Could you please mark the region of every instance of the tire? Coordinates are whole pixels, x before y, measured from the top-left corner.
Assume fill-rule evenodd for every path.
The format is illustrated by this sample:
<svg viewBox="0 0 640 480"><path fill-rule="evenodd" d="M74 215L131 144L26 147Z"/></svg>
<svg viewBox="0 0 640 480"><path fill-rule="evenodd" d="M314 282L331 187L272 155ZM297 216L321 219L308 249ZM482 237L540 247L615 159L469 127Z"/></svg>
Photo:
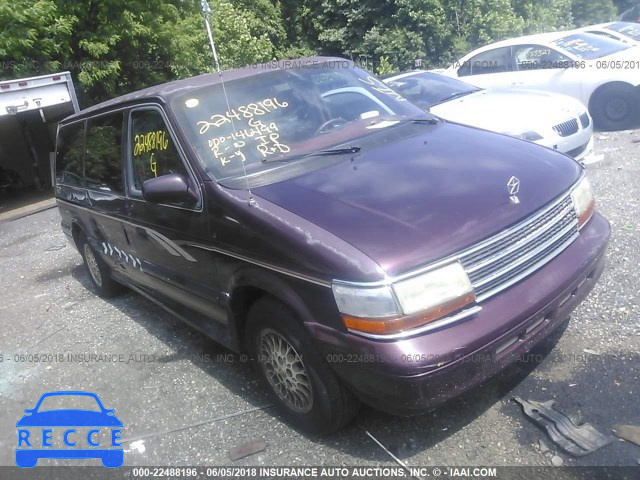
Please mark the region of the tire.
<svg viewBox="0 0 640 480"><path fill-rule="evenodd" d="M91 247L85 235L81 234L78 241L79 250L81 254L90 280L95 291L103 298L110 298L122 293L124 287L120 284L111 278L111 271L99 254Z"/></svg>
<svg viewBox="0 0 640 480"><path fill-rule="evenodd" d="M609 131L621 130L631 127L638 117L638 105L640 97L632 86L624 84L613 84L604 86L594 93L590 101L590 112L593 118L595 127L600 130Z"/></svg>
<svg viewBox="0 0 640 480"><path fill-rule="evenodd" d="M309 433L324 434L338 430L350 422L359 410L359 402L355 396L343 386L337 377L316 351L301 323L292 311L283 304L270 297L265 297L254 303L247 316L246 341L249 354L265 389L274 403L287 421L296 428Z"/></svg>

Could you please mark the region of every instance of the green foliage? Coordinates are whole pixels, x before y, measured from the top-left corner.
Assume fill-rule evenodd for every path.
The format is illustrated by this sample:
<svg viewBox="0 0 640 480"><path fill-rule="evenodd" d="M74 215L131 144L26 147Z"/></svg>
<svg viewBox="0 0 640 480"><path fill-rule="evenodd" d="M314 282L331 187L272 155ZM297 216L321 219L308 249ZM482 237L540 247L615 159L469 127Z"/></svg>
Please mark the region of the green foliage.
<svg viewBox="0 0 640 480"><path fill-rule="evenodd" d="M91 103L176 78L203 73L212 69L213 61L199 0L147 0L143 1L109 0L0 0L0 23L7 28L0 38L0 79L50 73L59 70L71 70L79 88L81 104ZM219 49L221 64L226 68L274 59L278 52L277 46L285 49L285 31L281 24L278 9L269 1L246 2L216 1L212 25Z"/></svg>
<svg viewBox="0 0 640 480"><path fill-rule="evenodd" d="M613 0L613 2L617 10L617 13L620 14L633 7L639 4L639 0Z"/></svg>
<svg viewBox="0 0 640 480"><path fill-rule="evenodd" d="M383 56L380 59L380 63L375 72L378 75L383 75L393 73L395 72L395 69L393 65L388 61L387 57Z"/></svg>
<svg viewBox="0 0 640 480"><path fill-rule="evenodd" d="M523 34L532 34L558 30L565 30L573 27L572 8L572 4L574 0L520 0L512 2L515 14L524 20Z"/></svg>
<svg viewBox="0 0 640 480"><path fill-rule="evenodd" d="M612 0L601 0L597 1L591 0L574 0L572 3L572 12L574 19L575 26L585 26L614 20L617 16L617 10Z"/></svg>
<svg viewBox="0 0 640 480"><path fill-rule="evenodd" d="M277 57L276 44L282 44L285 36L284 30L278 25L263 22L258 12L246 10L226 0L216 2L214 13L211 18L212 28L220 63L222 68L232 68L271 60ZM188 15L185 15L174 24L164 24L163 35L172 72L176 77L180 78L214 70L214 64L211 49L202 14L200 12L199 7Z"/></svg>
<svg viewBox="0 0 640 480"><path fill-rule="evenodd" d="M0 72L0 79L7 79L38 74L41 70L54 71L59 68L59 59L64 55L70 53L69 39L71 35L72 23L70 19L60 14L56 5L53 0L38 0L34 1L18 0L0 0L0 23L3 27L3 32L0 36L0 62L3 68Z"/></svg>
<svg viewBox="0 0 640 480"><path fill-rule="evenodd" d="M210 0L213 13L211 20L221 65L228 68L259 62L319 54L344 56L355 60L378 73L421 67L426 68L443 66L478 46L502 39L525 34L568 29L575 26L608 21L640 0ZM70 69L76 81L82 103L87 104L170 80L212 71L213 61L199 0L0 0L0 23L4 27L0 39L0 80Z"/></svg>

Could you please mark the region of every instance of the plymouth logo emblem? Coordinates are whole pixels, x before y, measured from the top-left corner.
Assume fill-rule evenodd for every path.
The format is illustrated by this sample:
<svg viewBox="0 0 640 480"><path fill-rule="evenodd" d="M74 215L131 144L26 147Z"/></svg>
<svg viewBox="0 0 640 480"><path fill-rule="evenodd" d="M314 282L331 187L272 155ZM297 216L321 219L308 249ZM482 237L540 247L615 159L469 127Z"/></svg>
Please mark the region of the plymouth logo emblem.
<svg viewBox="0 0 640 480"><path fill-rule="evenodd" d="M514 176L512 176L507 183L508 190L510 197L511 203L517 204L520 202L518 196L517 196L519 192L520 188L520 182L518 178Z"/></svg>

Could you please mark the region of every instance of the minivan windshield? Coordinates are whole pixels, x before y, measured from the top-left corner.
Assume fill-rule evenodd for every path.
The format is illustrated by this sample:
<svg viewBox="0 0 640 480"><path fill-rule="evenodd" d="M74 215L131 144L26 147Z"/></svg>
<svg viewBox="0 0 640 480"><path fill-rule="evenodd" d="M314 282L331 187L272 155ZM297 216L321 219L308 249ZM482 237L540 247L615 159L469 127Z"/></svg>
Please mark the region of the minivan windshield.
<svg viewBox="0 0 640 480"><path fill-rule="evenodd" d="M205 169L222 184L239 184L235 181L247 174L251 179L276 170L289 170L297 175L322 166L332 154L358 150L358 140L411 120L427 120L433 118L367 72L346 61L342 62L322 62L291 68L268 69L269 65L257 67L255 74L227 81L210 85L189 91L173 100L172 107Z"/></svg>
<svg viewBox="0 0 640 480"><path fill-rule="evenodd" d="M578 33L563 37L552 42L554 45L580 59L585 60L593 60L619 52L628 49L630 46L620 41L588 33Z"/></svg>

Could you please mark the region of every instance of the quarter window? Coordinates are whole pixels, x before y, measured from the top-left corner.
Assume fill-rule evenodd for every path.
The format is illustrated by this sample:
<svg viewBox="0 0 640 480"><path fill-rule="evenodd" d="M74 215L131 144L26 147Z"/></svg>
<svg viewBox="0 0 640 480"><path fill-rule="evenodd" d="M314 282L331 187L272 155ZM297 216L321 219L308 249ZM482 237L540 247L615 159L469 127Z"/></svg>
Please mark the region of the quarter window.
<svg viewBox="0 0 640 480"><path fill-rule="evenodd" d="M56 159L56 184L63 184L78 187L83 187L83 167L84 145L84 122L82 121L61 127L57 138Z"/></svg>
<svg viewBox="0 0 640 480"><path fill-rule="evenodd" d="M142 188L142 184L147 180L169 174L181 174L186 179L188 175L186 169L170 135L164 120L160 112L155 110L136 110L131 113L131 133L129 150L132 161L132 170L133 189L139 192Z"/></svg>
<svg viewBox="0 0 640 480"><path fill-rule="evenodd" d="M85 177L87 188L121 195L123 188L122 135L123 115L120 113L101 116L88 121L86 140L85 171Z"/></svg>
<svg viewBox="0 0 640 480"><path fill-rule="evenodd" d="M508 71L509 55L509 47L504 47L491 50L477 55L464 63L458 70L458 75L461 76L485 74L505 72Z"/></svg>

